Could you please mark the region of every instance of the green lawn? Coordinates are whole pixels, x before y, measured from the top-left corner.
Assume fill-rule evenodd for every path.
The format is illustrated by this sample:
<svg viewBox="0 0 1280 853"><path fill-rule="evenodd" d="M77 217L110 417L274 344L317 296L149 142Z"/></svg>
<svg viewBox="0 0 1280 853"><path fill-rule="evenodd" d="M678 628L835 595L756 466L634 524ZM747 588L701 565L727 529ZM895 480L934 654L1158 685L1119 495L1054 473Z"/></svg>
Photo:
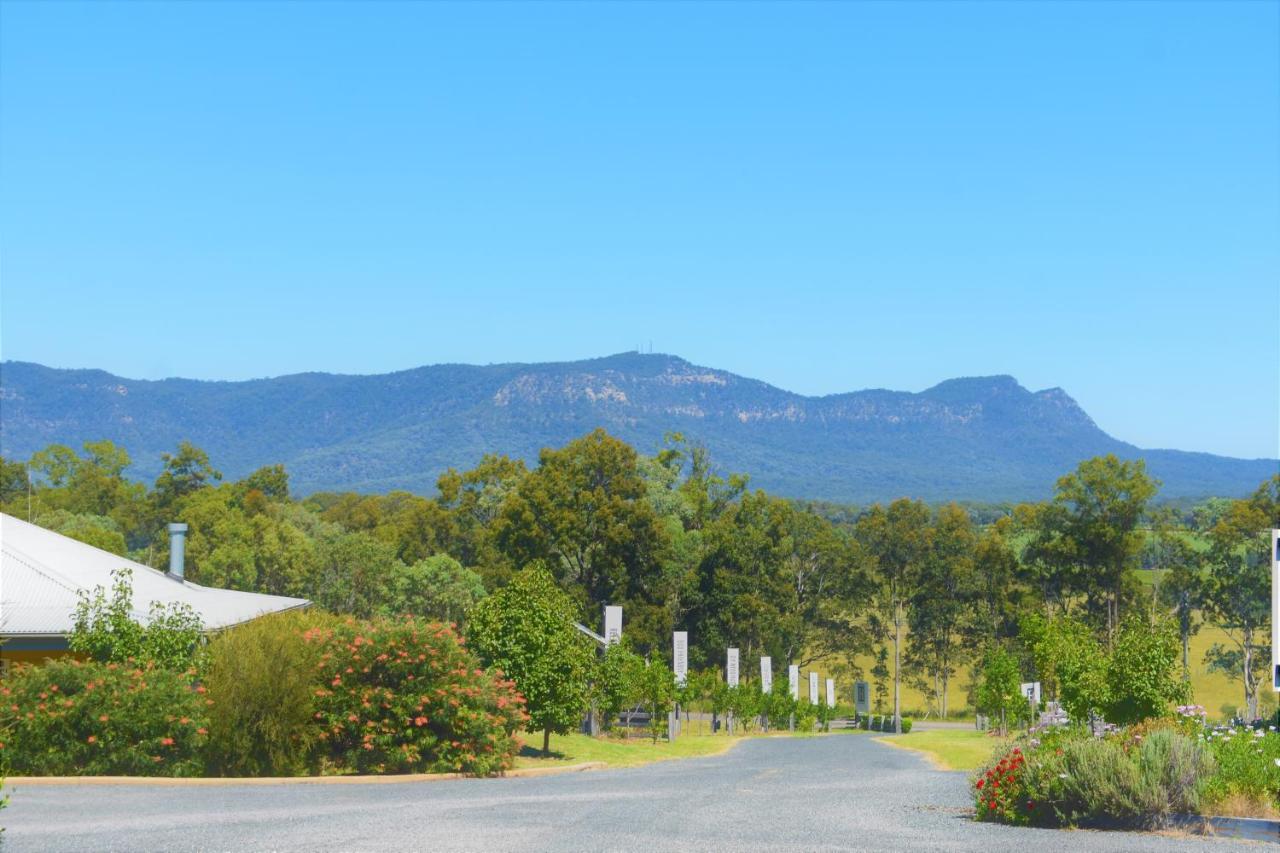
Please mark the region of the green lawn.
<svg viewBox="0 0 1280 853"><path fill-rule="evenodd" d="M922 752L941 770L974 770L985 761L997 747L1007 744L1008 739L993 737L987 733L969 729L939 729L935 730L915 731L908 734L875 738L891 746Z"/></svg>
<svg viewBox="0 0 1280 853"><path fill-rule="evenodd" d="M524 768L576 764L588 762L602 762L615 767L631 767L662 760L712 755L725 751L741 740L741 736L713 735L685 735L670 743L660 740L656 744L648 737L635 736L625 739L610 737L593 738L585 734L552 735L550 743L551 755L545 758L541 752L541 733L526 735L526 745L516 760L515 768Z"/></svg>

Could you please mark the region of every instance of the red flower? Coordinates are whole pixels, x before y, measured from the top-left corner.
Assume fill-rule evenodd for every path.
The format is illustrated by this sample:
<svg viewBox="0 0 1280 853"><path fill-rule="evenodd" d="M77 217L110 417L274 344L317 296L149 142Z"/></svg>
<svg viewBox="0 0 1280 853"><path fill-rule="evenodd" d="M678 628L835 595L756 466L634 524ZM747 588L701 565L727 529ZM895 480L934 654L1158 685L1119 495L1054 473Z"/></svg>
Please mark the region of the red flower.
<svg viewBox="0 0 1280 853"><path fill-rule="evenodd" d="M979 779L976 784L976 788L980 790L984 787L985 779Z"/></svg>
<svg viewBox="0 0 1280 853"><path fill-rule="evenodd" d="M91 735L87 737L87 742L91 744L96 742L97 740L96 736Z"/></svg>
<svg viewBox="0 0 1280 853"><path fill-rule="evenodd" d="M174 742L173 738L169 737L163 737L160 742L164 746L173 746Z"/></svg>

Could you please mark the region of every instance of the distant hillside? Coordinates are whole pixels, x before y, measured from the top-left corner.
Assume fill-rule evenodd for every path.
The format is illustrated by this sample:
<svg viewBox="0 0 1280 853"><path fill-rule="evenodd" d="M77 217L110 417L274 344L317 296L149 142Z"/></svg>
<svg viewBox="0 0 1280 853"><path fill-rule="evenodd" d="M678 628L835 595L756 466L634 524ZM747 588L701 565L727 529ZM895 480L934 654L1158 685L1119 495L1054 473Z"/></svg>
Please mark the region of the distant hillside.
<svg viewBox="0 0 1280 853"><path fill-rule="evenodd" d="M1063 389L1030 392L1008 376L952 379L920 393L871 390L809 398L722 371L700 367L674 356L631 353L570 363L433 366L375 376L304 374L244 382L137 381L94 370L59 370L19 361L0 366L0 453L20 460L52 442L78 446L85 440L108 438L127 447L135 462L132 474L149 480L159 471L159 455L185 438L206 449L222 472L233 479L267 463L286 463L296 491L406 489L430 494L445 467L470 467L484 452L502 452L533 461L541 447L559 445L600 425L649 454L673 430L707 446L720 470L748 472L754 485L782 495L858 503L907 495L928 500L965 499L984 501L1036 499L1050 495L1054 481L1084 458L1106 452L1145 458L1168 498L1243 494L1277 471L1276 460L1245 460L1170 450L1142 450L1104 434Z"/></svg>

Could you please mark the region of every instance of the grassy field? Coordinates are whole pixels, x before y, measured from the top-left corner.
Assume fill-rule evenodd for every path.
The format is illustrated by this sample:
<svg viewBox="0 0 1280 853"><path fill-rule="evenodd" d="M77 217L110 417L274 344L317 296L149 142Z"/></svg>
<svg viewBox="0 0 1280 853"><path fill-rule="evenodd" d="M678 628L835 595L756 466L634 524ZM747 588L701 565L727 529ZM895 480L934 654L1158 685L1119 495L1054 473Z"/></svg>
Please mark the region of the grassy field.
<svg viewBox="0 0 1280 853"><path fill-rule="evenodd" d="M551 735L551 755L545 758L540 751L541 735L527 735L526 745L517 759L515 766L521 768L576 764L588 762L603 762L611 766L630 767L668 759L686 758L717 754L727 750L740 740L741 736L713 735L689 735L681 737L670 743L660 740L655 745L649 737L632 737L624 740L610 737L593 738L586 734L572 733L564 736Z"/></svg>
<svg viewBox="0 0 1280 853"><path fill-rule="evenodd" d="M921 752L939 769L969 771L975 769L988 759L995 749L1007 743L1007 739L994 737L987 733L968 729L935 729L877 738L880 741L895 747Z"/></svg>

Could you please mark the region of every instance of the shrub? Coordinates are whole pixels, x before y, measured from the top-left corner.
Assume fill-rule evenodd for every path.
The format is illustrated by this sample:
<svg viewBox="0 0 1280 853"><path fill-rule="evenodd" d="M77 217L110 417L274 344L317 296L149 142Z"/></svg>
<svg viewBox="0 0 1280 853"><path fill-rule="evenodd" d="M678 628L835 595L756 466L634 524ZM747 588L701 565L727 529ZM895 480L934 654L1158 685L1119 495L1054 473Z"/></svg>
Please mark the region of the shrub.
<svg viewBox="0 0 1280 853"><path fill-rule="evenodd" d="M329 619L314 611L297 611L263 617L220 634L208 645L205 684L217 701L210 711L209 769L216 774L245 776L298 774L314 768L316 754L311 750L321 731L314 718L315 692L320 686L316 671L321 648L303 638L306 630L326 624Z"/></svg>
<svg viewBox="0 0 1280 853"><path fill-rule="evenodd" d="M901 722L902 728L902 734L910 733L913 723L912 719L908 717L903 717Z"/></svg>
<svg viewBox="0 0 1280 853"><path fill-rule="evenodd" d="M406 617L398 620L378 619L364 623L350 618L332 626L311 628L302 635L318 649L316 671L324 683L316 689L316 718L322 725L319 748L333 769L350 772L460 771L484 775L509 768L519 745L514 734L528 719L512 682L481 670L475 657L465 649L450 627Z"/></svg>
<svg viewBox="0 0 1280 853"><path fill-rule="evenodd" d="M148 663L136 666L65 659L15 668L0 687L0 761L14 774L45 775L111 775L196 776L203 770L201 752L206 740L209 700L203 687L192 687L189 673L180 673Z"/></svg>
<svg viewBox="0 0 1280 853"><path fill-rule="evenodd" d="M173 603L167 606L153 601L145 626L133 619L132 569L123 568L112 572L113 583L110 600L104 587L96 587L92 596L81 591L74 615L75 625L68 644L72 651L102 662L152 661L173 669L186 669L192 665L202 635L202 625L195 611L185 604Z"/></svg>
<svg viewBox="0 0 1280 853"><path fill-rule="evenodd" d="M1026 752L1017 746L978 773L973 784L978 818L1008 823L1056 826L1119 826L1152 828L1164 825L1171 814L1198 811L1202 791L1215 769L1212 755L1200 742L1170 728L1158 728L1145 735L1095 738L1081 730L1056 732L1039 741L1030 741Z"/></svg>
<svg viewBox="0 0 1280 853"><path fill-rule="evenodd" d="M1236 729L1221 728L1208 730L1204 736L1218 763L1218 772L1210 779L1206 789L1206 800L1216 806L1234 800L1237 808L1242 806L1251 812L1263 814L1270 809L1280 809L1280 733L1261 728L1254 730L1244 727Z"/></svg>

